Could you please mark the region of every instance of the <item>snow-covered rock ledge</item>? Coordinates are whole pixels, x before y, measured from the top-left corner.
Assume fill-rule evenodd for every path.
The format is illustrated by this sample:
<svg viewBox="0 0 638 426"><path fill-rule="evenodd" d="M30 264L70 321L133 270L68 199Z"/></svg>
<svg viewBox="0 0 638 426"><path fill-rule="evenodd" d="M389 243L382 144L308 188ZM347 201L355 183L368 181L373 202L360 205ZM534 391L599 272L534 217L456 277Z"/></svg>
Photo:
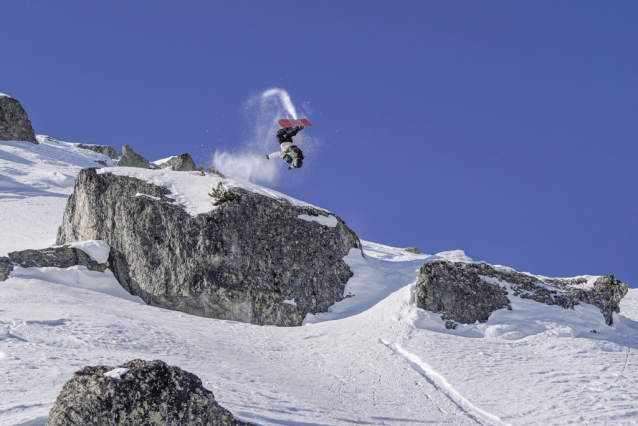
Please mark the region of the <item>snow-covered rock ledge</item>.
<svg viewBox="0 0 638 426"><path fill-rule="evenodd" d="M66 245L36 250L31 249L9 253L7 257L0 257L0 281L5 281L14 277L37 280L95 291L117 297L142 303L142 299L132 295L123 289L108 266L108 260L110 249L109 245L102 241L84 241Z"/></svg>
<svg viewBox="0 0 638 426"><path fill-rule="evenodd" d="M421 266L416 283L415 298L417 307L440 314L448 328L455 328L457 323L470 324L477 322L486 322L494 311L505 308L511 309L510 298L515 297L532 300L548 305L556 305L566 309L572 309L581 302L596 306L602 313L608 326L613 324L613 312L618 313L621 299L628 293L628 286L611 275L601 277L585 276L570 278L550 278L524 273L520 273L506 267L494 267L486 263L462 262L452 262L444 260L433 260Z"/></svg>
<svg viewBox="0 0 638 426"><path fill-rule="evenodd" d="M0 281L5 281L16 268L69 268L75 266L85 266L89 271L104 272L107 268L107 261L110 248L106 243L99 241L93 241L89 242L79 243L44 249L18 251L9 253L7 257L0 257Z"/></svg>
<svg viewBox="0 0 638 426"><path fill-rule="evenodd" d="M331 305L343 299L343 289L352 273L343 259L352 248L362 249L358 238L337 215L332 215L335 226L323 226L313 221L299 220L300 215L315 217L323 216L326 212L302 203L294 203L284 198L276 198L264 188L258 193L239 187L232 187L237 198L214 208L208 194L221 178L217 176L202 176L198 173L118 168L107 170L84 169L79 173L73 193L69 198L57 239L58 244L97 239L105 241L112 247L109 263L120 284L132 294L138 295L148 304L202 316L260 324L272 324L288 326L300 325L308 313L326 312ZM296 305L288 304L285 300L295 300ZM230 187L232 180L224 180Z"/></svg>

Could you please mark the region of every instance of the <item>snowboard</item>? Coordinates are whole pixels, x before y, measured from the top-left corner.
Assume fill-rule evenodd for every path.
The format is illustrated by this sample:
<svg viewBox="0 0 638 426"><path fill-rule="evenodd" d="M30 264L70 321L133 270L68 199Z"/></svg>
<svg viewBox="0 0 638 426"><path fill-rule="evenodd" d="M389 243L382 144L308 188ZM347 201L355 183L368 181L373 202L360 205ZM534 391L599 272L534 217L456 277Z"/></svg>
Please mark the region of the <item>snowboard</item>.
<svg viewBox="0 0 638 426"><path fill-rule="evenodd" d="M304 119L280 119L278 123L281 127L285 127L304 126L312 126L312 125L307 119L303 118Z"/></svg>

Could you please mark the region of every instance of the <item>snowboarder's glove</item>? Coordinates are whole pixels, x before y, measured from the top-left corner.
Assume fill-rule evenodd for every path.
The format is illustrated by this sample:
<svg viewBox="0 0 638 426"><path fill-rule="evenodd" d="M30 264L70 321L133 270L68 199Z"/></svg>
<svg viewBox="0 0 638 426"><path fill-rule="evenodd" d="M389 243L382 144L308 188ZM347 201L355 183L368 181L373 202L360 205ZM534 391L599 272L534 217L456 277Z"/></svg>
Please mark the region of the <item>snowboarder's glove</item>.
<svg viewBox="0 0 638 426"><path fill-rule="evenodd" d="M269 155L267 153L266 157L269 161L270 158Z"/></svg>

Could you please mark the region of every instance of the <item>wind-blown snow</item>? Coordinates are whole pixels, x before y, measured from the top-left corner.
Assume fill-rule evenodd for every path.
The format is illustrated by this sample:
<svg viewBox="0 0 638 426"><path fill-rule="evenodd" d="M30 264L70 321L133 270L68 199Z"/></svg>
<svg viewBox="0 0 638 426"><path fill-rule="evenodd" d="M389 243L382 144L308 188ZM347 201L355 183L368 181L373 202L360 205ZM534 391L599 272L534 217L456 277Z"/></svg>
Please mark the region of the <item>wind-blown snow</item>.
<svg viewBox="0 0 638 426"><path fill-rule="evenodd" d="M277 88L274 88L267 90L261 94L262 99L266 101L273 97L279 98L282 105L285 109L287 113L291 118L295 119L299 118L297 116L296 110L293 104L287 91ZM280 118L285 118L284 116Z"/></svg>
<svg viewBox="0 0 638 426"><path fill-rule="evenodd" d="M321 141L315 136L307 135L307 129L295 136L295 143L304 151L306 158L304 168L292 171L287 170L287 165L280 159L267 160L266 155L281 150L275 134L280 128L277 122L282 118L297 118L297 113L288 93L284 89L273 88L251 97L245 104L243 109L244 117L251 132L245 135L242 140L233 141L234 148L220 148L213 154L212 163L216 169L225 175L243 180L262 184L273 185L286 173L294 173L285 175L288 179L308 170L308 159L314 156Z"/></svg>

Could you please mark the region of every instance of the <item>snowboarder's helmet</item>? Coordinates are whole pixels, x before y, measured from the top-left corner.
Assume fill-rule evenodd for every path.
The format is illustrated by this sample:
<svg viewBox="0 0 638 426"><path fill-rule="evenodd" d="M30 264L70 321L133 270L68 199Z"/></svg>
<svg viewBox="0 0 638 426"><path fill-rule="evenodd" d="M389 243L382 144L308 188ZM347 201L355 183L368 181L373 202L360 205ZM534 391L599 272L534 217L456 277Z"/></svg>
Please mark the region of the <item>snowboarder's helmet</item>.
<svg viewBox="0 0 638 426"><path fill-rule="evenodd" d="M293 160L292 165L295 168L301 168L303 164L303 161L301 159L297 158Z"/></svg>

